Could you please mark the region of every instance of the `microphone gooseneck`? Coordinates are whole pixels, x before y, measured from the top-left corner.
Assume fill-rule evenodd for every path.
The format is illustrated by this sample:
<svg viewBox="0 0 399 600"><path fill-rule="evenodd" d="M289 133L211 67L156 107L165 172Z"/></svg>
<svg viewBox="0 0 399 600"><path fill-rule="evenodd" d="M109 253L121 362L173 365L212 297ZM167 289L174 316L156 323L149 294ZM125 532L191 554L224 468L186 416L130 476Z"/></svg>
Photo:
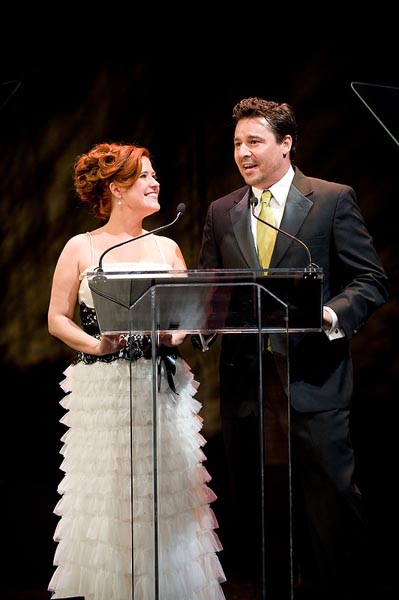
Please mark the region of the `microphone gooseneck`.
<svg viewBox="0 0 399 600"><path fill-rule="evenodd" d="M308 257L309 263L306 268L312 270L319 267L314 263L312 262L312 258L311 253L309 248L303 241L282 229L277 227L255 215L255 207L258 203L258 199L254 195L250 197L250 202L252 209L252 214L254 218L266 225L288 237L302 245L306 252Z"/></svg>
<svg viewBox="0 0 399 600"><path fill-rule="evenodd" d="M109 252L114 249L123 245L145 237L165 229L171 226L176 223L176 222L185 211L186 207L184 203L180 203L177 208L177 214L173 221L167 224L130 239L124 241L114 245L105 250L101 255L99 260L99 264L95 271L99 272L103 272L102 264L104 256Z"/></svg>

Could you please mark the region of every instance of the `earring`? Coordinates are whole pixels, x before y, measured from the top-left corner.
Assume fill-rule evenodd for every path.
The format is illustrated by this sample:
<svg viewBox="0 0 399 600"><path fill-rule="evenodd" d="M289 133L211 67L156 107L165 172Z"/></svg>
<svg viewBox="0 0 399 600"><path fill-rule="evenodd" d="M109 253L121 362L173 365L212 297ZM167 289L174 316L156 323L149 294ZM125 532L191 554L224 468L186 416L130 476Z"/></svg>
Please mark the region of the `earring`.
<svg viewBox="0 0 399 600"><path fill-rule="evenodd" d="M120 199L118 199L117 203L120 207L122 204L122 200Z"/></svg>

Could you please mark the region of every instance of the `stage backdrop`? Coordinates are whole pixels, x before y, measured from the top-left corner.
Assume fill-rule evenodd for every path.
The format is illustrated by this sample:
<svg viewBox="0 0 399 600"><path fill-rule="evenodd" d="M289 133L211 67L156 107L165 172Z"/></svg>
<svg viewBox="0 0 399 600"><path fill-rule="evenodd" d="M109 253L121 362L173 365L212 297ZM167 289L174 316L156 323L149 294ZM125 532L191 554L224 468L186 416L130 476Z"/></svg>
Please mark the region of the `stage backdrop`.
<svg viewBox="0 0 399 600"><path fill-rule="evenodd" d="M186 213L168 233L180 243L189 268L196 268L206 209L212 200L243 184L233 161L232 106L244 96L259 96L291 103L298 118L299 134L296 163L305 174L352 184L391 282L391 299L359 333L352 343L356 372L353 418L353 436L358 458L359 476L370 512L378 565L384 577L391 569L388 544L392 542L392 518L397 508L392 493L394 486L393 456L396 451L396 399L398 364L398 289L397 180L398 145L350 87L354 81L398 88L397 71L389 57L377 66L363 50L350 57L337 55L333 48L297 51L293 63L265 65L255 59L239 69L233 60L222 65L212 60L185 69L172 61L165 64L132 64L128 61L95 62L80 68L73 62L56 67L28 59L3 65L0 82L1 198L1 311L2 437L2 494L5 531L1 543L7 560L0 586L45 589L52 572L54 517L52 511L58 499L56 488L61 478L60 438L62 434L59 382L74 353L48 334L46 321L51 279L58 254L69 237L96 227L98 223L78 203L72 191L72 166L76 156L100 141L118 141L148 146L161 184L161 211L144 223L149 229L172 221L179 203L186 203ZM208 468L213 475L213 488L221 496L215 508L223 529L224 474L218 410L217 358L218 344L207 354L196 353L186 341L181 350L200 382L198 398L203 404L204 435L207 439ZM160 84L160 69L165 83Z"/></svg>

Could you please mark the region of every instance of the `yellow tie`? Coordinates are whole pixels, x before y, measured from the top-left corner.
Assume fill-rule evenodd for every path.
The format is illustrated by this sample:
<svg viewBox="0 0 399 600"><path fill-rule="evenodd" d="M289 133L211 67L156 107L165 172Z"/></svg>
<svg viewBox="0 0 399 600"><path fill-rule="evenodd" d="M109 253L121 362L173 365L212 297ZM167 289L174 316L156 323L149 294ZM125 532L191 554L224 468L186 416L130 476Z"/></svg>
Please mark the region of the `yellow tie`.
<svg viewBox="0 0 399 600"><path fill-rule="evenodd" d="M257 221L257 243L259 260L262 267L267 268L269 267L270 262L277 234L276 230L261 222ZM259 218L275 226L275 219L273 210L270 206L270 202L272 196L271 191L267 190L262 193L261 200L261 210L259 216Z"/></svg>
<svg viewBox="0 0 399 600"><path fill-rule="evenodd" d="M269 266L273 250L277 234L277 231L261 222L257 221L257 241L259 261L262 267L268 268ZM275 225L275 218L273 210L270 205L272 195L269 190L265 190L262 194L261 199L261 209L259 217L271 225ZM263 351L266 345L268 351L272 352L270 337L264 334L262 342Z"/></svg>

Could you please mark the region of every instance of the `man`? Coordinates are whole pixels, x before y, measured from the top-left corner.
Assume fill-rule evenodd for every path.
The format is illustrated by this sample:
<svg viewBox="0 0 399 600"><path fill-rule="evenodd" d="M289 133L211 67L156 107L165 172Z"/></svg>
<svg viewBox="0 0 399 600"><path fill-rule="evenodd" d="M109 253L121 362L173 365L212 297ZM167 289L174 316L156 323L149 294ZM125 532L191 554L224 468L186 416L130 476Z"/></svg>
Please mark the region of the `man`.
<svg viewBox="0 0 399 600"><path fill-rule="evenodd" d="M313 262L324 272L322 331L289 334L290 432L293 490L294 532L306 531L312 554L312 575L316 575L316 598L341 600L354 597L359 584L354 559L359 559L365 546L367 524L360 492L354 481L354 455L350 437L349 421L353 383L353 372L349 346L350 338L387 299L387 279L351 187L306 176L294 165L297 132L295 116L289 104L248 97L234 107L234 160L245 182L244 186L211 203L206 216L199 262L199 269L259 269L262 248L257 248L257 221L250 208L256 198L258 215L264 190L271 191L270 206L276 227L288 233L277 233L269 267L299 269L307 266L307 246ZM251 471L259 456L256 444L258 427L257 414L258 393L254 371L257 349L255 336L223 334L219 366L222 427L232 479L232 488L242 530L242 559L258 560L252 546L255 540L246 534L255 526L251 478L258 479L257 471ZM274 349L279 347L281 334L270 334L271 347L263 349L263 376L267 395L268 381L279 379L273 375ZM308 575L303 552L305 536L294 538L294 556L298 559L300 576ZM265 224L259 224L264 228L273 230Z"/></svg>

